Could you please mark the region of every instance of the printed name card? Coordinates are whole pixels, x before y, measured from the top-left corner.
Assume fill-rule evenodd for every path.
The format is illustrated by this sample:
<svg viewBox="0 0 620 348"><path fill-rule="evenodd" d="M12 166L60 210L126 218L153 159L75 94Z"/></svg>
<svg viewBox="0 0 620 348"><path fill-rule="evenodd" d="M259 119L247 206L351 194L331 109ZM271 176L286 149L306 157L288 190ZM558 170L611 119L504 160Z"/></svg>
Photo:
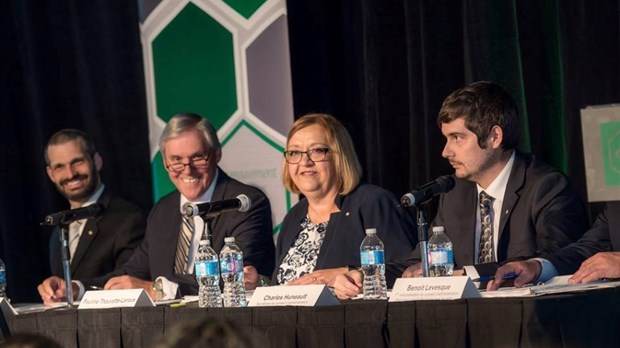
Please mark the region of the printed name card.
<svg viewBox="0 0 620 348"><path fill-rule="evenodd" d="M448 300L480 297L480 294L469 277L465 276L451 276L447 277L404 278L396 279L389 302L396 302L422 300Z"/></svg>
<svg viewBox="0 0 620 348"><path fill-rule="evenodd" d="M337 305L340 303L331 292L326 285L297 285L293 286L285 285L280 286L260 287L256 288L249 302L248 306L252 307L267 306L320 306Z"/></svg>
<svg viewBox="0 0 620 348"><path fill-rule="evenodd" d="M5 318L7 318L18 314L16 310L11 305L6 298L2 297L0 297L0 309Z"/></svg>
<svg viewBox="0 0 620 348"><path fill-rule="evenodd" d="M107 308L130 307L154 307L154 304L146 292L142 289L127 289L125 290L107 290L87 291L84 295L79 305L78 309L94 309Z"/></svg>

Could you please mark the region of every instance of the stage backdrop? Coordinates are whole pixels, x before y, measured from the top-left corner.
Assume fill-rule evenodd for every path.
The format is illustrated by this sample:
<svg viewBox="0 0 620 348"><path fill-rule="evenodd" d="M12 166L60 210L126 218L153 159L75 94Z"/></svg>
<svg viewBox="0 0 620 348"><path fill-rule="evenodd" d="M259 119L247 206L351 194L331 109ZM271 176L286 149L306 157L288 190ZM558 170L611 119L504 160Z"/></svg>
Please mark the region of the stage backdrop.
<svg viewBox="0 0 620 348"><path fill-rule="evenodd" d="M281 166L287 131L293 122L293 113L286 8L284 0L224 1L199 0L189 1L153 1L141 0L141 31L147 96L154 197L156 201L174 189L164 168L158 145L160 135L167 121L178 112L192 112L206 117L216 128L223 147L223 155L219 166L233 177L243 182L259 187L268 195L273 210L274 234L278 231L284 215L297 200L297 196L286 191L281 182Z"/></svg>

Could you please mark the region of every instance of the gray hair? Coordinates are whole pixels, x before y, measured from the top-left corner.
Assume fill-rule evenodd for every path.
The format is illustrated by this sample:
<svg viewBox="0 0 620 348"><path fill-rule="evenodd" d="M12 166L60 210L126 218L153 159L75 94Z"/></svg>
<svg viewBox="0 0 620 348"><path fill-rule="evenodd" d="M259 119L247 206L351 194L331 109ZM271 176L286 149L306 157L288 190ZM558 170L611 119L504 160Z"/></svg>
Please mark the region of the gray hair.
<svg viewBox="0 0 620 348"><path fill-rule="evenodd" d="M168 140L175 138L187 131L197 129L203 133L205 142L209 149L215 153L221 152L221 145L215 129L208 121L208 120L196 114L190 113L179 113L171 118L164 129L160 137L159 144L160 151L164 154L165 145Z"/></svg>

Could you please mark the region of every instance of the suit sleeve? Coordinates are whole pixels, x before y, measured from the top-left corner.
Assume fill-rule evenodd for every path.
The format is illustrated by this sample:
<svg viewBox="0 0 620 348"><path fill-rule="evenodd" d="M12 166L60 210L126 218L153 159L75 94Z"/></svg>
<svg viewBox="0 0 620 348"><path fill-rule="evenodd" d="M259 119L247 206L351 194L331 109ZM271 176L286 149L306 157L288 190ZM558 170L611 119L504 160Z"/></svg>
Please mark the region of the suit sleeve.
<svg viewBox="0 0 620 348"><path fill-rule="evenodd" d="M115 270L121 269L125 263L129 260L135 250L143 240L146 226L145 227L146 222L141 212L137 211L128 215L128 217L117 226L119 231L114 250L115 254Z"/></svg>
<svg viewBox="0 0 620 348"><path fill-rule="evenodd" d="M531 221L535 226L537 255L554 252L580 238L587 228L588 223L583 205L576 191L570 186L566 177L559 173L554 173L539 179L538 184L534 190L534 195L530 209Z"/></svg>
<svg viewBox="0 0 620 348"><path fill-rule="evenodd" d="M239 214L232 229L231 236L234 236L236 244L244 251L244 264L256 267L259 273L263 275L270 276L273 272L275 260L275 249L272 232L272 224L270 203L266 197L262 192L258 192L251 197L253 203L251 209L244 214Z"/></svg>
<svg viewBox="0 0 620 348"><path fill-rule="evenodd" d="M592 227L577 241L555 252L551 253L543 254L542 257L550 261L561 275L574 273L579 268L580 264L588 258L599 252L607 251L611 250L610 234L607 213L608 215L608 206L606 205L603 211L598 216Z"/></svg>
<svg viewBox="0 0 620 348"><path fill-rule="evenodd" d="M408 256L417 243L417 237L416 228L412 219L404 209L399 207L396 198L390 193L386 191L378 195L372 199L365 199L365 201L369 201L373 204L363 204L362 209L362 215L364 228L377 228L377 234L384 244L386 262L398 260L402 260Z"/></svg>

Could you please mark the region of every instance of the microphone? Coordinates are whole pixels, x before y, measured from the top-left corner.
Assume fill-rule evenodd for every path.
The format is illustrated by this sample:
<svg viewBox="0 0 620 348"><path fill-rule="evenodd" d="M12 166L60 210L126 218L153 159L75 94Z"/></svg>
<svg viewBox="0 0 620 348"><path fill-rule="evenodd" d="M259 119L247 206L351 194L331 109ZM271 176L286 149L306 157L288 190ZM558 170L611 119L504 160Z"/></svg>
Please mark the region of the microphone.
<svg viewBox="0 0 620 348"><path fill-rule="evenodd" d="M401 200L401 204L406 207L417 206L426 202L438 194L450 191L455 185L455 180L453 176L449 175L441 176L413 191L402 196Z"/></svg>
<svg viewBox="0 0 620 348"><path fill-rule="evenodd" d="M63 224L68 224L77 220L88 218L95 217L102 213L104 206L98 203L96 203L88 206L59 212L47 215L45 219L44 225L55 226Z"/></svg>
<svg viewBox="0 0 620 348"><path fill-rule="evenodd" d="M247 212L251 206L251 200L246 194L240 194L235 198L213 202L197 203L199 204L189 202L183 205L182 214L187 217L191 217L199 215L206 217L215 217L221 214L221 213L238 210L240 212Z"/></svg>

